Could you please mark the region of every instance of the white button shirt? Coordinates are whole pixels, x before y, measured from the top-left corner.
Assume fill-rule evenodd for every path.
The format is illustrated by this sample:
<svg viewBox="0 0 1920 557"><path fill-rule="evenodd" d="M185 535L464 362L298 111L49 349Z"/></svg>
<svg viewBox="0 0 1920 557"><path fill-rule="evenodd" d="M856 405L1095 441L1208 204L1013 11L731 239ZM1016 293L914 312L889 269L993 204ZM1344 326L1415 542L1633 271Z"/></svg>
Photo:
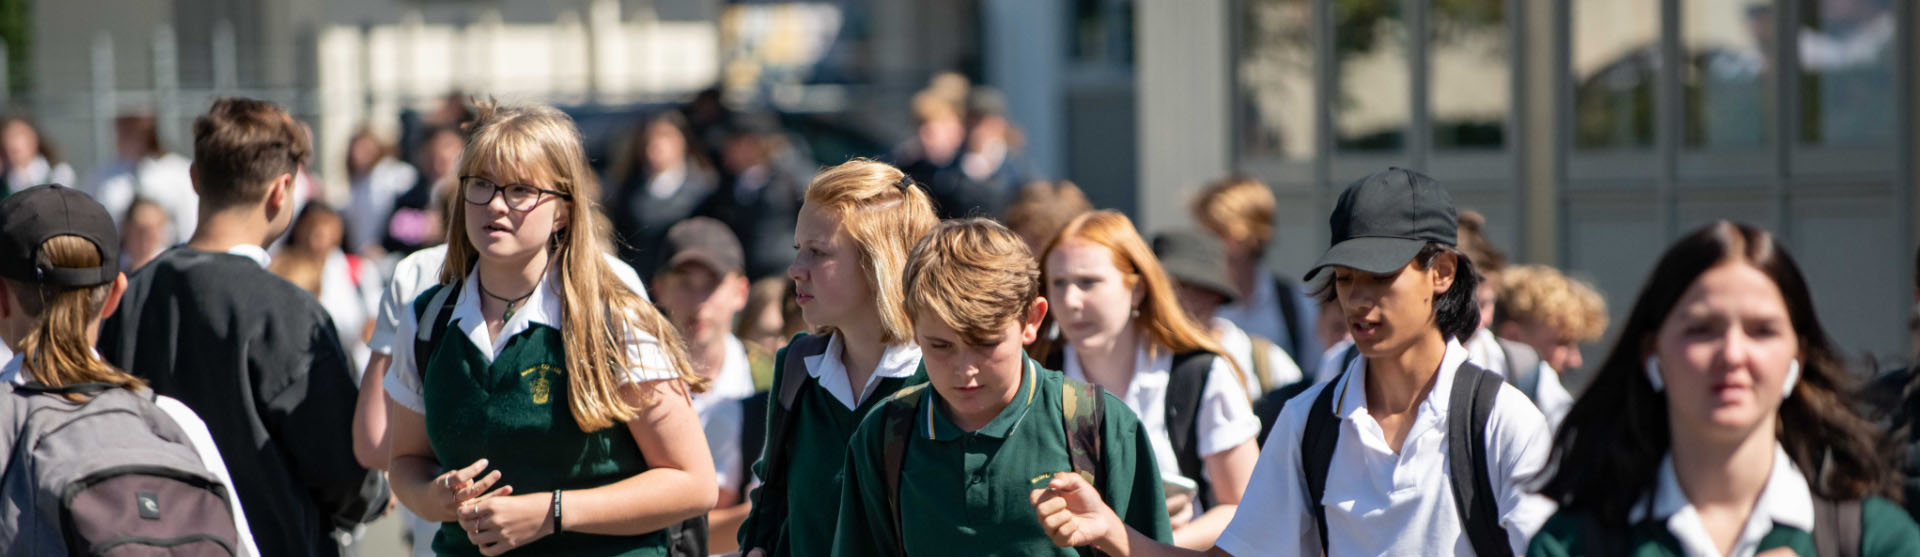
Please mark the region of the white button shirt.
<svg viewBox="0 0 1920 557"><path fill-rule="evenodd" d="M1814 527L1813 497L1804 477L1781 446L1775 443L1772 468L1762 492L1732 549L1725 557L1754 557L1763 538L1778 524L1811 533ZM1653 499L1653 516L1661 518L1679 543L1684 554L1689 557L1723 557L1678 482L1670 452L1661 462ZM1634 505L1630 515L1631 522L1638 523L1646 518L1646 504Z"/></svg>
<svg viewBox="0 0 1920 557"><path fill-rule="evenodd" d="M1253 413L1243 384L1224 358L1215 356L1204 387L1197 417L1197 452L1203 458L1234 448L1258 436L1261 425L1258 417ZM1136 368L1125 393L1115 393L1137 416L1148 434L1160 475L1164 478L1182 477L1165 423L1165 407L1173 357L1172 350L1157 347L1143 340L1134 359ZM1063 352L1063 374L1080 382L1088 380L1072 347L1068 345Z"/></svg>
<svg viewBox="0 0 1920 557"><path fill-rule="evenodd" d="M1329 555L1473 555L1456 509L1448 476L1447 413L1455 369L1468 358L1461 344L1450 340L1433 387L1417 408L1415 420L1398 453L1390 449L1380 425L1368 413L1365 392L1365 358L1356 359L1343 379L1314 386L1287 403L1262 454L1236 516L1218 540L1218 547L1234 555L1319 554L1319 538L1306 496L1307 488L1299 449L1308 411L1323 389L1335 388L1340 434L1330 461L1324 496ZM1519 390L1503 384L1488 423L1488 466L1501 519L1515 554L1524 553L1527 542L1555 510L1551 501L1528 494L1527 488L1546 465L1551 439L1541 415Z"/></svg>
<svg viewBox="0 0 1920 557"><path fill-rule="evenodd" d="M869 377L856 397L841 356L843 350L842 335L835 333L830 338L828 347L824 353L804 359L807 371L823 389L850 410L857 409L858 405L870 396L881 379L911 377L918 368L921 358L921 352L917 345L910 343L887 346L876 369Z"/></svg>

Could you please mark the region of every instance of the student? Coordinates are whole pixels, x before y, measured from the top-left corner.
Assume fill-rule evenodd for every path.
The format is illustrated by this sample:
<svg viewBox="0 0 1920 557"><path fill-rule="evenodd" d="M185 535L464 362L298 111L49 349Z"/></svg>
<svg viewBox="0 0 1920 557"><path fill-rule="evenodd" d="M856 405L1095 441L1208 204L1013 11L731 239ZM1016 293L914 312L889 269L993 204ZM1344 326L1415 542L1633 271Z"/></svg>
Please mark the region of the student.
<svg viewBox="0 0 1920 557"><path fill-rule="evenodd" d="M910 247L937 223L928 194L893 166L865 160L855 160L825 170L808 186L795 231L797 253L789 270L804 319L822 332L798 335L777 357L768 412L766 449L753 471L762 486L752 490L752 511L740 529L740 546L749 556L826 555L832 550L847 443L860 421L893 392L926 381L903 302L901 272Z"/></svg>
<svg viewBox="0 0 1920 557"><path fill-rule="evenodd" d="M1070 181L1038 181L1030 183L1020 189L1007 209L1002 222L1022 238L1032 253L1040 254L1059 230L1075 217L1094 210L1083 191Z"/></svg>
<svg viewBox="0 0 1920 557"><path fill-rule="evenodd" d="M1126 524L1168 542L1171 538L1149 436L1131 410L1111 394L1043 368L1022 350L1036 338L1048 304L1039 294L1039 269L1022 241L1006 228L985 218L944 222L917 244L907 262L904 281L906 304L932 388L924 384L901 390L865 419L850 442L834 552L835 556L1020 554L1025 555L1074 555L1073 550L1056 547L1028 513L1033 483L1057 473L1087 473Z"/></svg>
<svg viewBox="0 0 1920 557"><path fill-rule="evenodd" d="M1286 405L1263 452L1241 509L1211 555L1513 555L1552 511L1550 503L1528 496L1527 489L1545 462L1549 439L1541 415L1516 390L1468 362L1459 339L1477 327L1473 262L1456 252L1455 212L1446 191L1426 175L1395 168L1356 181L1341 195L1331 218L1332 244L1305 279L1333 272L1328 294L1340 302L1361 355L1335 380L1311 387ZM1193 555L1161 546L1123 528L1076 477L1059 477L1035 496L1037 512L1058 544L1093 546L1112 555Z"/></svg>
<svg viewBox="0 0 1920 557"><path fill-rule="evenodd" d="M1920 555L1920 530L1901 508L1881 496L1898 491L1897 475L1884 454L1882 434L1848 405L1854 383L1818 319L1804 277L1785 248L1759 228L1720 221L1682 238L1661 257L1629 313L1619 339L1558 434L1553 452L1554 474L1540 492L1562 504L1532 543L1529 556L1656 554L1750 556L1784 547L1797 554Z"/></svg>
<svg viewBox="0 0 1920 557"><path fill-rule="evenodd" d="M0 222L8 223L0 236L0 339L18 351L0 370L0 383L9 384L0 405L10 409L29 405L25 398L14 398L28 388L61 389L97 383L146 395L146 383L91 355L100 319L113 313L128 284L120 272L113 220L103 207L82 192L59 185L44 185L17 191L0 204ZM229 471L205 423L182 402L167 396L139 396L133 405L168 417L198 458L198 462L219 481L224 491L225 507L231 511L235 555L258 555L245 515L233 491ZM139 531L50 533L32 531L18 514L6 513L12 525L0 534L0 546L7 554L29 554L45 550L69 535L131 535ZM14 443L28 442L17 435L18 423L0 434L9 453ZM31 505L21 509L10 496L1 506L13 511L36 512ZM4 467L11 471L27 471L25 462ZM149 462L166 462L148 452ZM85 552L86 548L68 547L73 554ZM154 424L155 432L167 431L162 424ZM84 398L89 403L104 392ZM66 396L48 393L34 396Z"/></svg>
<svg viewBox="0 0 1920 557"><path fill-rule="evenodd" d="M775 355L793 336L805 331L807 327L794 296L792 281L784 277L767 277L751 282L746 304L734 329L734 335L746 344L751 363L756 391L766 391L771 385Z"/></svg>
<svg viewBox="0 0 1920 557"><path fill-rule="evenodd" d="M1167 503L1176 542L1183 547L1208 548L1233 516L1258 457L1256 440L1261 424L1252 409L1241 371L1208 332L1189 318L1177 303L1172 282L1125 215L1104 209L1075 218L1057 235L1044 258L1044 276L1052 318L1058 325L1065 343L1036 343L1040 361L1061 367L1068 378L1095 383L1120 396L1141 419L1152 441L1160 475L1171 487Z"/></svg>
<svg viewBox="0 0 1920 557"><path fill-rule="evenodd" d="M689 396L705 387L705 379L692 371L672 326L635 291L622 285L600 251L607 225L590 203L600 194L576 129L566 115L547 106L499 107L483 101L458 165L460 207L450 210L448 250L439 285L424 292L402 318L384 386L388 397L389 473L399 500L424 519L444 523L432 543L436 554L497 554L512 550L551 554L663 555L670 542L668 528L705 513L713 504L712 467Z"/></svg>
<svg viewBox="0 0 1920 557"><path fill-rule="evenodd" d="M0 116L0 192L15 193L40 184L54 184L71 185L75 184L76 175L72 167L61 160L50 140L43 136L40 127L27 112L12 112Z"/></svg>
<svg viewBox="0 0 1920 557"><path fill-rule="evenodd" d="M343 246L346 251L366 257L377 259L385 255L380 243L386 231L385 226L395 200L414 185L418 172L414 167L396 158L397 147L385 142L371 127L362 127L354 132L348 143L345 165L349 186L348 203L342 212L346 222L350 243Z"/></svg>
<svg viewBox="0 0 1920 557"><path fill-rule="evenodd" d="M715 510L709 515L709 552L718 554L733 551L737 545L737 530L751 507L744 502L747 467L754 455L743 455L742 430L745 422L742 401L756 392L746 347L729 329L745 303L749 284L744 275L744 256L739 242L724 224L706 217L695 217L671 226L664 234L653 284L660 295L659 304L685 340L692 367L710 382L709 391L693 396L692 405L699 417L715 467L718 492Z"/></svg>
<svg viewBox="0 0 1920 557"><path fill-rule="evenodd" d="M1317 320L1316 307L1303 286L1286 277L1273 274L1262 262L1273 237L1277 202L1271 190L1261 182L1246 177L1229 177L1212 182L1191 201L1189 209L1196 222L1221 238L1226 247L1230 277L1238 291L1235 301L1223 307L1218 313L1252 334L1275 341L1297 363L1316 354L1314 326Z"/></svg>
<svg viewBox="0 0 1920 557"><path fill-rule="evenodd" d="M391 279L384 286L371 332L367 342L370 353L364 366L354 418L354 448L356 460L369 469L387 470L390 459L390 445L387 434L387 404L384 383L386 372L390 366L400 319L411 312L412 302L428 289L440 283L440 272L445 260L448 246L441 244L414 252L397 262ZM414 549L413 556L432 557L431 540L440 524L423 520L402 507L401 512ZM609 252L603 252L602 257L622 283L646 300L649 294L639 281L637 273ZM459 204L465 201L454 198L447 200ZM413 339L398 339L409 343Z"/></svg>
<svg viewBox="0 0 1920 557"><path fill-rule="evenodd" d="M331 532L351 528L383 514L390 496L380 473L369 471L354 460L351 431L355 386L335 328L317 298L267 271L267 246L286 231L296 209L291 189L294 177L311 152L305 132L283 109L260 100L220 99L194 125L193 187L198 191L198 224L187 244L169 249L133 275L117 312L102 324L99 348L102 358L147 381L156 393L180 399L205 420L233 473L236 491L248 514L256 542L265 555L334 555L341 551Z"/></svg>
<svg viewBox="0 0 1920 557"><path fill-rule="evenodd" d="M1574 403L1561 384L1561 374L1578 370L1584 364L1580 350L1580 343L1597 341L1605 332L1608 322L1604 299L1591 285L1569 277L1550 267L1539 265L1522 265L1506 269L1502 274L1491 327L1501 338L1524 344L1533 350L1552 373L1540 373L1535 376L1540 384L1533 387L1536 403L1552 424L1558 426ZM1522 391L1529 391L1529 386L1521 385Z"/></svg>
<svg viewBox="0 0 1920 557"><path fill-rule="evenodd" d="M1276 344L1269 339L1249 334L1232 322L1216 315L1220 307L1234 300L1238 293L1228 278L1224 251L1220 241L1210 234L1196 230L1176 230L1155 235L1152 243L1153 252L1176 283L1177 299L1189 317L1209 331L1244 373L1247 392L1258 398L1269 391L1300 381L1303 375L1297 364Z"/></svg>

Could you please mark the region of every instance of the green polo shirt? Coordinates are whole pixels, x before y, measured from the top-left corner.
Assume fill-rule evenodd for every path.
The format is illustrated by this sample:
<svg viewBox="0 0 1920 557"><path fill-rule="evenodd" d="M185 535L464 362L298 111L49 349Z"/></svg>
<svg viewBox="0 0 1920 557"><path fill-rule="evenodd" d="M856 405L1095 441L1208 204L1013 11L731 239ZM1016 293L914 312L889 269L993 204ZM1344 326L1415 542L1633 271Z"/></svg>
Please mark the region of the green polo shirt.
<svg viewBox="0 0 1920 557"><path fill-rule="evenodd" d="M883 457L889 437L884 408L865 418L849 446L834 552L836 556L891 555L903 534L908 555L1077 555L1077 550L1055 547L1043 530L1029 498L1034 478L1072 469L1062 417L1061 392L1064 376L1030 361L1015 399L980 431L968 433L951 422L936 391L929 386L914 395L890 398L886 405L911 405L915 417L901 465L899 533L888 499ZM1149 437L1131 410L1118 398L1103 392L1105 399L1102 431L1103 465L1098 486L1107 502L1130 527L1170 544L1171 532Z"/></svg>
<svg viewBox="0 0 1920 557"><path fill-rule="evenodd" d="M1902 508L1881 497L1870 497L1861 502L1861 557L1920 556L1920 530ZM1554 515L1531 541L1528 552L1528 557L1569 557L1589 555L1587 536L1596 534L1587 529L1587 515L1582 512L1562 511ZM1636 524L1623 534L1607 533L1618 538L1611 547L1633 557L1680 557L1684 555L1677 540L1661 521L1647 520ZM1814 557L1815 545L1811 533L1795 528L1778 525L1761 540L1757 553L1785 547L1804 557Z"/></svg>

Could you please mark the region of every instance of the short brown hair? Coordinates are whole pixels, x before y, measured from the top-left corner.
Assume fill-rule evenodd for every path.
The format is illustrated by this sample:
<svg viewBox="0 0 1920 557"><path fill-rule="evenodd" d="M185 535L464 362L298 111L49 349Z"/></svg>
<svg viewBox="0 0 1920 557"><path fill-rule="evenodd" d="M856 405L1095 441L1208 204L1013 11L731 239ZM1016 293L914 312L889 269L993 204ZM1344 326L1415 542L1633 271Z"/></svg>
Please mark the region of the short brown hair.
<svg viewBox="0 0 1920 557"><path fill-rule="evenodd" d="M1242 176L1232 176L1210 182L1192 201L1189 208L1195 221L1224 240L1252 247L1256 255L1263 253L1272 239L1277 202L1273 192L1264 184L1251 178Z"/></svg>
<svg viewBox="0 0 1920 557"><path fill-rule="evenodd" d="M1535 323L1549 327L1564 337L1583 342L1598 340L1607 328L1608 320L1603 297L1589 284L1566 276L1556 269L1541 265L1517 265L1502 272L1494 320L1496 324L1514 321Z"/></svg>
<svg viewBox="0 0 1920 557"><path fill-rule="evenodd" d="M293 174L306 163L311 153L310 141L305 130L281 108L268 102L242 98L223 98L215 101L207 113L198 118L194 125L194 177L202 200L217 208L257 202L265 197L268 184L281 175Z"/></svg>
<svg viewBox="0 0 1920 557"><path fill-rule="evenodd" d="M1463 210L1458 213L1457 239L1458 249L1470 259L1483 276L1499 274L1503 271L1507 262L1506 255L1493 245L1485 233L1486 219L1483 214L1472 210Z"/></svg>
<svg viewBox="0 0 1920 557"><path fill-rule="evenodd" d="M1071 181L1060 180L1051 182L1043 181L1032 182L1021 188L1016 198L1007 208L1003 221L1006 227L1025 238L1038 239L1030 248L1042 248L1069 222L1079 215L1093 211L1093 207L1082 191Z"/></svg>
<svg viewBox="0 0 1920 557"><path fill-rule="evenodd" d="M1003 225L983 217L943 221L916 244L909 255L904 272L905 307L910 318L931 317L953 328L971 344L988 344L1012 320L1020 319L1039 296L1039 266L1024 242Z"/></svg>

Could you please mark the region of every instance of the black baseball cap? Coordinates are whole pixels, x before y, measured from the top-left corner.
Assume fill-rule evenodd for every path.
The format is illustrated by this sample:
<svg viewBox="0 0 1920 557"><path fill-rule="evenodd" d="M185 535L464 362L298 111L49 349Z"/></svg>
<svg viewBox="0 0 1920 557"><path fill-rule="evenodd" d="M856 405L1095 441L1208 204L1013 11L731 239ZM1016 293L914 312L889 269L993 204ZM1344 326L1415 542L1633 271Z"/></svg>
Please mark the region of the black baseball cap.
<svg viewBox="0 0 1920 557"><path fill-rule="evenodd" d="M1172 278L1183 283L1217 293L1229 303L1238 298L1238 291L1228 276L1227 263L1224 246L1219 238L1210 233L1188 228L1183 228L1160 233L1153 238L1151 245L1154 255Z"/></svg>
<svg viewBox="0 0 1920 557"><path fill-rule="evenodd" d="M670 270L681 264L690 262L704 265L723 276L732 273L741 273L744 268L743 248L737 237L726 225L715 219L707 217L695 217L681 221L670 228L662 245L662 270Z"/></svg>
<svg viewBox="0 0 1920 557"><path fill-rule="evenodd" d="M1430 242L1453 246L1457 244L1457 216L1449 195L1433 178L1415 171L1398 168L1390 168L1352 183L1341 195L1329 220L1332 234L1331 245L1304 277L1310 282L1320 270L1332 266L1341 266L1371 273L1390 273L1406 265Z"/></svg>
<svg viewBox="0 0 1920 557"><path fill-rule="evenodd" d="M113 220L104 207L82 191L55 184L47 184L26 189L0 200L0 276L24 282L60 287L89 287L112 282L119 272L119 239ZM38 250L48 239L64 235L78 236L92 243L100 253L101 265L88 268L42 266L37 263Z"/></svg>

